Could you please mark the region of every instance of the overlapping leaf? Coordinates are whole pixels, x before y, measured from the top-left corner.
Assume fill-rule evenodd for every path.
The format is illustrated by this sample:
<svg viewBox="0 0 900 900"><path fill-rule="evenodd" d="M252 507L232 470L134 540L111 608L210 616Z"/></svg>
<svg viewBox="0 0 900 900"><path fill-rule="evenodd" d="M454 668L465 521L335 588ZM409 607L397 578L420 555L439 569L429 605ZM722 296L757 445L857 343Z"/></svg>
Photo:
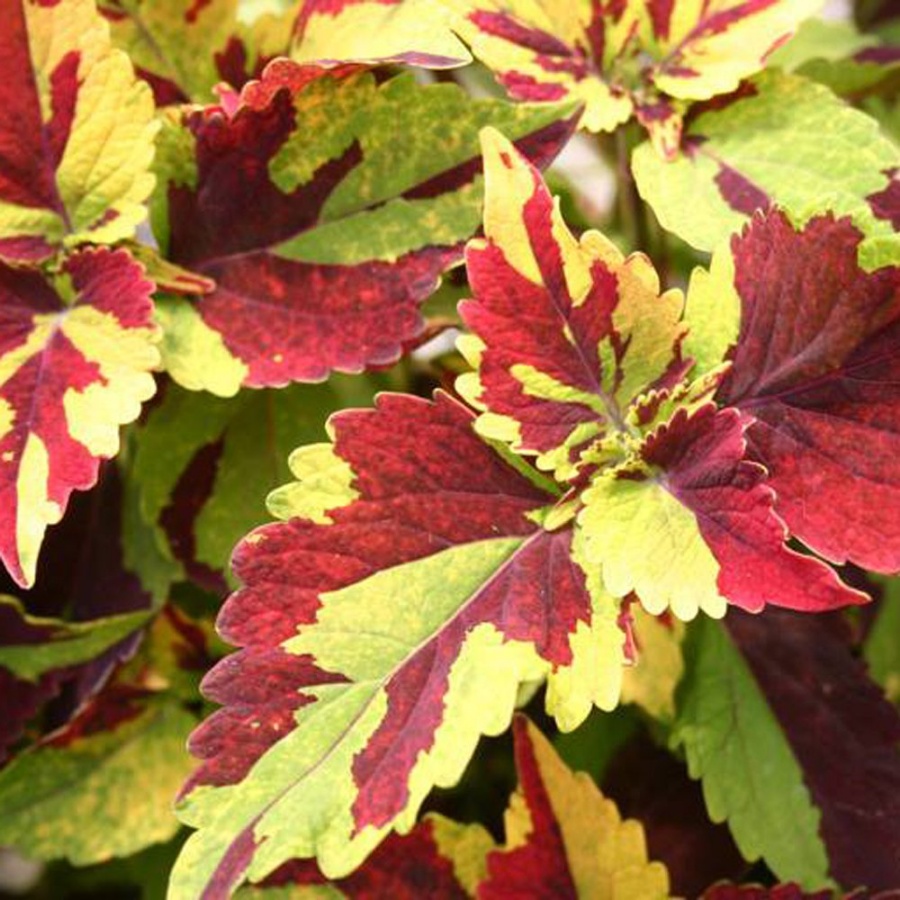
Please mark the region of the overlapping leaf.
<svg viewBox="0 0 900 900"><path fill-rule="evenodd" d="M0 799L5 813L0 824L0 841L38 859L66 858L76 865L86 865L134 853L150 844L169 839L177 829L177 820L171 815L171 798L191 765L184 746L187 733L196 722L196 714L183 705L196 703L198 679L210 661L207 640L200 625L168 606L150 628L138 656L117 671L113 681L66 724L33 743L0 772ZM113 636L119 617L83 626L68 626L70 644Z"/></svg>
<svg viewBox="0 0 900 900"><path fill-rule="evenodd" d="M87 241L108 242L130 236L145 214L143 204L154 184L149 169L153 154L154 110L150 90L135 79L131 64L124 53L111 49L107 26L97 13L93 0L53 0L49 3L14 0L7 5L0 42L0 103L5 111L0 128L0 259L16 262L33 262L50 257L58 248Z"/></svg>
<svg viewBox="0 0 900 900"><path fill-rule="evenodd" d="M575 478L585 449L624 429L628 407L646 391L673 386L686 368L680 353L682 296L676 289L660 296L658 276L644 255L626 258L598 232L589 232L578 242L568 230L537 172L525 164L501 135L488 131L484 139L486 166L485 242L470 242L465 258L475 299L459 306L464 322L477 336L460 344L478 373L460 380L458 388L470 403L484 409L477 427L487 437L510 441L515 451L537 454L538 467L554 470L559 479Z"/></svg>
<svg viewBox="0 0 900 900"><path fill-rule="evenodd" d="M821 555L836 561L851 560L876 571L893 572L900 568L900 522L896 514L900 491L896 462L900 447L900 269L890 267L866 274L856 261L862 234L847 219L819 216L797 230L782 213L757 219L730 247L732 283L726 283L719 315L737 325L736 304L740 306L740 326L731 356L732 366L719 391L719 399L754 416L748 435L750 453L766 467L777 498L776 507L792 532Z"/></svg>
<svg viewBox="0 0 900 900"><path fill-rule="evenodd" d="M345 878L335 881L327 880L312 861L289 862L257 888L247 887L237 893L238 900L275 900L316 896L317 891L328 891L327 896L336 900L370 900L387 896L395 900L420 900L423 896L459 900L475 896L475 890L485 877L487 852L495 845L489 834L480 825L462 825L435 814L428 814L407 836L392 835L376 850L363 867Z"/></svg>
<svg viewBox="0 0 900 900"><path fill-rule="evenodd" d="M839 216L848 215L870 240L862 247L861 258L866 268L873 268L885 259L899 259L891 214L897 205L891 188L891 170L900 165L900 153L871 118L845 104L825 88L800 77L771 70L756 77L728 99L693 110L677 159L662 161L647 142L633 153L632 166L637 186L663 226L702 250L711 250L747 221L754 211L777 204L804 218L827 209Z"/></svg>
<svg viewBox="0 0 900 900"><path fill-rule="evenodd" d="M553 750L546 738L522 716L514 721L516 763L521 785L506 814L506 845L488 854L488 878L480 885L477 895L481 900L499 900L517 896L551 897L569 900L591 897L625 900L635 897L663 899L669 896L668 876L662 864L648 860L643 831L636 820L622 820L614 803L604 797L587 774L571 772Z"/></svg>
<svg viewBox="0 0 900 900"><path fill-rule="evenodd" d="M148 618L148 612L135 612L95 619L88 622L66 622L59 619L29 615L15 598L0 596L0 703L0 763L4 760L9 749L20 736L26 725L44 703L58 693L64 683L82 681L77 692L80 702L101 687L110 668L85 678L85 668L103 655L107 650L139 630Z"/></svg>
<svg viewBox="0 0 900 900"><path fill-rule="evenodd" d="M680 291L659 294L658 277L647 259L638 253L626 259L598 232L588 232L577 242L568 231L539 176L499 134L485 136L487 184L485 243L472 242L466 256L476 300L461 305L463 319L476 335L462 343L479 372L460 380L459 390L483 411L475 428L490 438L509 441L515 452L537 455L537 465L584 488L560 514L577 515L577 548L589 567L601 567L605 587L619 598L635 592L646 610L657 615L669 606L680 618L691 618L700 609L721 616L728 601L756 611L766 602L814 610L855 602L829 569L784 547L785 528L773 511L773 497L762 468L744 459L746 419L734 410L717 411L708 398L721 374L713 370L691 385L681 381L691 364L680 354L686 328L679 320L682 304Z"/></svg>
<svg viewBox="0 0 900 900"><path fill-rule="evenodd" d="M158 104L162 105L186 101L211 102L213 89L220 81L239 89L249 79L260 75L267 61L287 53L294 11L279 15L266 14L249 26L238 20L238 0L219 0L200 2L187 0L101 0L100 9L109 21L114 44L127 52L137 72L151 87Z"/></svg>
<svg viewBox="0 0 900 900"><path fill-rule="evenodd" d="M316 441L330 411L337 407L370 404L376 391L391 386L390 377L373 375L363 379L334 376L328 384L320 386L297 385L278 390L242 391L234 399L215 398L169 385L161 402L153 408L134 436L134 462L129 473L138 490L141 516L153 528L158 545L171 562L173 579L185 577L211 590L224 594L228 560L235 544L248 531L267 520L264 496L290 478L288 455L299 443Z"/></svg>
<svg viewBox="0 0 900 900"><path fill-rule="evenodd" d="M740 848L748 860L761 856L781 879L796 881L809 891L837 884L846 891L863 885L874 890L890 889L899 882L896 827L898 784L900 777L900 717L854 657L841 621L825 617L804 618L772 610L765 617L730 616L725 627L706 621L693 631L688 668L676 730L677 740L684 744L693 776L702 778L708 808L713 821L727 821Z"/></svg>
<svg viewBox="0 0 900 900"><path fill-rule="evenodd" d="M853 23L815 18L804 22L793 39L786 45L776 50L769 59L770 64L801 75L824 84L838 95L854 99L885 86L890 92L890 85L900 69L900 48L883 43L874 34L862 34Z"/></svg>
<svg viewBox="0 0 900 900"><path fill-rule="evenodd" d="M727 826L710 821L700 784L691 779L683 762L658 743L645 731L639 731L619 749L604 771L600 784L605 795L615 802L623 817L639 821L646 837L649 856L665 865L669 878L671 895L677 897L698 897L712 883L727 878L738 879L748 871L748 865L734 844Z"/></svg>
<svg viewBox="0 0 900 900"><path fill-rule="evenodd" d="M471 413L443 395L434 402L384 394L374 412L345 412L333 420L335 444L310 446L291 459L301 483L275 495L271 504L290 520L255 531L235 553L235 571L245 586L227 602L218 624L225 638L245 648L222 663L205 682L208 695L226 705L193 736L193 750L205 760L182 805L185 819L201 829L188 844L175 873L175 897L225 889L245 875L257 881L288 857L317 855L325 873L334 877L351 870L391 827L410 828L421 800L434 784L452 784L459 778L480 734L501 732L509 723L519 682L551 675L550 710L571 727L582 719L592 703L615 704L624 636L616 623L617 604L587 587L585 575L570 556L571 532L546 533L529 515L555 498L514 469L473 433Z"/></svg>
<svg viewBox="0 0 900 900"><path fill-rule="evenodd" d="M73 489L86 489L95 483L100 459L114 456L119 447L118 427L137 418L141 405L156 389L150 371L159 361L150 295L151 284L143 278L141 269L124 251L83 250L67 257L57 277L0 266L0 558L15 581L25 587L33 582L39 549L47 525L60 521Z"/></svg>
<svg viewBox="0 0 900 900"><path fill-rule="evenodd" d="M747 418L736 409L719 410L708 398L721 378L721 366L686 384L678 293L659 295L658 281L646 258L622 256L598 233L576 240L568 232L536 171L508 142L490 130L485 134L486 238L469 249L476 298L462 312L477 334L466 347L480 370L461 387L484 410L479 418L442 393L432 403L402 395L382 395L373 411L344 411L329 423L333 443L302 448L290 457L298 481L270 495L270 510L287 521L257 529L238 547L234 572L243 585L224 606L218 625L224 637L242 649L218 665L205 683L207 694L224 706L194 734L193 751L204 760L181 801L184 820L200 829L187 845L174 874L174 897L226 892L245 877L258 882L290 857L317 857L326 876L344 876L392 829L408 830L427 791L457 781L479 737L507 727L520 683L547 678L547 709L566 730L582 721L593 704L608 708L618 701L622 664L632 647L627 606L636 596L646 610L691 618L702 608L721 616L727 601L757 611L766 602L813 611L863 600L825 565L790 550L761 466L744 458ZM559 484L541 475L517 455L553 452L565 449L553 459ZM534 420L550 427L527 431Z"/></svg>
<svg viewBox="0 0 900 900"><path fill-rule="evenodd" d="M407 75L378 84L373 75L355 68L326 69L283 61L271 65L262 81L246 87L233 110L214 107L187 113L162 136L160 155L161 188L155 218L156 232L173 260L215 280L217 289L193 304L183 301L163 306L161 315L166 334L162 349L166 366L180 384L229 396L241 386L280 386L293 381L320 381L332 370L351 372L397 360L403 343L423 330L418 306L436 287L440 273L461 257L461 243L478 228L480 188L477 130L486 123L500 122L538 162L547 162L561 146L573 124L563 108L517 106L500 101L469 102L458 88L447 84L423 88Z"/></svg>
<svg viewBox="0 0 900 900"><path fill-rule="evenodd" d="M559 100L568 96L585 104L584 126L595 131L611 130L636 113L664 157L677 153L685 101L702 100L734 90L742 79L762 69L768 53L790 36L797 25L819 7L817 0L727 0L701 4L679 1L663 3L591 3L585 0L569 4L513 0L447 0L458 14L452 25L471 47L474 55L491 68L512 96L524 100Z"/></svg>

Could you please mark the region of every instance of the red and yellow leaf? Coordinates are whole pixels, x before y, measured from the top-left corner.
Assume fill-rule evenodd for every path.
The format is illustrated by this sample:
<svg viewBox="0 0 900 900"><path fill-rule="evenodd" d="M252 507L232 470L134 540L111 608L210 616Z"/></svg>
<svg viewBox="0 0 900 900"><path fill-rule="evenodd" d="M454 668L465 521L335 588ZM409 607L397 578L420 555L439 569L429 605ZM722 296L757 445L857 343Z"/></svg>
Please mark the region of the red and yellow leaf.
<svg viewBox="0 0 900 900"><path fill-rule="evenodd" d="M568 900L591 897L597 900L663 900L669 896L669 879L664 866L648 859L643 830L636 820L623 821L614 803L603 796L588 774L570 772L544 736L521 715L514 721L515 753L520 785L506 815L506 846L488 853L488 879L478 887L478 900L505 900L512 897L550 897Z"/></svg>
<svg viewBox="0 0 900 900"><path fill-rule="evenodd" d="M680 99L701 100L734 91L743 79L761 70L765 65L769 54L791 37L799 24L817 12L822 4L821 0L671 0L652 0L647 4L649 32L646 43L656 61L651 70L651 77L656 86L666 94Z"/></svg>
<svg viewBox="0 0 900 900"><path fill-rule="evenodd" d="M563 479L573 478L584 463L581 453L614 432L622 432L630 405L647 391L674 385L687 368L680 355L682 295L677 289L660 295L658 275L643 253L626 258L599 232L589 231L578 241L567 228L539 173L497 132L487 129L483 135L486 174L485 241L471 241L466 251L467 267L475 299L461 304L459 313L478 339L464 338L460 345L478 371L459 380L457 388L470 403L484 410L476 428L487 437L508 441L516 452L537 455L537 465Z"/></svg>
<svg viewBox="0 0 900 900"><path fill-rule="evenodd" d="M719 399L746 412L755 419L747 434L751 454L769 470L768 482L776 493L776 510L796 536L821 555L838 562L849 560L876 571L894 572L900 569L900 483L895 462L900 454L900 269L889 267L868 274L859 268L856 255L863 235L849 220L820 216L797 230L782 213L758 216L732 244L734 287L741 304L740 332L732 356L732 368L720 390Z"/></svg>
<svg viewBox="0 0 900 900"><path fill-rule="evenodd" d="M596 232L576 241L563 223L536 170L498 132L486 131L486 239L469 245L474 298L462 313L476 333L463 343L478 371L459 382L482 411L479 417L442 393L432 403L405 395L381 395L372 411L345 411L330 419L331 443L300 448L289 460L297 481L269 495L270 512L285 521L252 532L234 553L235 574L243 585L225 604L218 622L223 637L242 648L213 669L204 688L222 707L195 734L191 746L203 762L182 797L182 818L199 830L187 843L173 876L173 898L222 895L246 878L258 883L290 858L316 858L326 877L345 877L393 830L408 832L430 788L455 784L481 736L507 727L522 682L547 680L546 707L564 731L579 725L594 704L609 709L619 700L623 663L633 651L629 605L636 597L650 613L723 615L728 602L757 612L765 602L811 612L864 601L823 562L791 551L762 465L746 457L745 432L754 420L737 408L718 408L710 398L727 370L709 355L694 383L684 380L693 363L680 355L685 333L679 293L660 294L657 276L644 257L624 257ZM557 480L544 477L518 454L549 460ZM729 330L713 329L720 350Z"/></svg>
<svg viewBox="0 0 900 900"><path fill-rule="evenodd" d="M287 858L317 856L324 873L335 878L352 870L392 828L409 830L422 799L433 785L451 785L460 777L481 733L496 734L508 727L520 682L549 677L548 709L569 729L582 720L594 702L609 708L617 701L625 637L617 622L618 605L595 587L570 556L571 531L545 532L530 514L553 501L553 495L533 483L473 434L471 414L442 394L434 401L384 394L374 412L345 412L333 419L334 445L312 446L291 460L297 474L312 473L272 501L281 513L304 516L257 530L236 550L235 572L245 585L226 603L218 623L224 637L244 648L214 668L205 685L208 696L226 705L196 732L191 747L205 760L182 801L182 816L200 829L187 846L175 873L175 897L224 891L246 876L259 881Z"/></svg>
<svg viewBox="0 0 900 900"><path fill-rule="evenodd" d="M154 218L157 234L172 260L216 281L217 289L194 303L172 301L161 305L164 362L175 379L190 389L204 388L228 397L241 386L282 386L292 381L320 381L332 370L355 372L398 359L403 344L424 329L419 304L436 288L441 273L461 258L461 243L478 229L480 208L480 165L477 130L488 121L500 120L538 162L550 161L574 125L559 107L525 107L494 100L473 103L454 85L419 86L406 75L378 84L372 74L353 67L330 69L281 61L270 66L262 81L247 86L233 110L216 107L187 112L164 132L160 154L161 186ZM391 138L398 131L408 136L402 143Z"/></svg>
<svg viewBox="0 0 900 900"><path fill-rule="evenodd" d="M646 470L627 465L598 475L582 496L584 507L577 520L583 531L587 558L602 564L604 584L617 597L635 591L645 609L656 615L669 608L681 619L691 619L699 609L716 618L725 614L726 602L757 613L766 603L808 611L819 611L866 601L867 597L845 586L829 566L786 548L787 530L773 510L774 492L765 484L766 470L745 458L744 421L735 409L718 410L709 403L690 415L683 409L648 438L639 453Z"/></svg>
<svg viewBox="0 0 900 900"><path fill-rule="evenodd" d="M124 251L84 250L67 257L57 278L0 266L0 538L0 557L17 584L31 585L45 528L61 519L73 489L87 489L96 482L100 459L115 456L119 447L118 427L137 418L141 404L155 392L152 370L158 363L157 332L152 320L151 283L144 279L142 270Z"/></svg>
<svg viewBox="0 0 900 900"><path fill-rule="evenodd" d="M91 0L14 0L6 5L0 41L0 105L5 111L0 127L0 260L31 263L51 257L59 248L89 241L106 243L131 236L145 214L143 203L153 188L153 177L149 172L156 129L153 101L148 87L136 80L127 55L111 48L108 29Z"/></svg>

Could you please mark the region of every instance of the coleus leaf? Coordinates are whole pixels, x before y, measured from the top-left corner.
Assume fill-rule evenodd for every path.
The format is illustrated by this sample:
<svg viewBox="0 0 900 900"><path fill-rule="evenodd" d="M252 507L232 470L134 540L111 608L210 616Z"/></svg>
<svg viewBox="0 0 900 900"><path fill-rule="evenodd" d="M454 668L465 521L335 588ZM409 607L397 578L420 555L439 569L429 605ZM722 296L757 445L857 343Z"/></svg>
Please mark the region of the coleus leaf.
<svg viewBox="0 0 900 900"><path fill-rule="evenodd" d="M517 378L510 347L521 347L536 400L584 403L595 410L594 441L569 460L557 485L499 442L480 438L473 414L440 392L433 403L402 395L382 395L373 411L345 411L330 420L332 443L304 448L290 458L297 482L270 495L270 510L285 521L253 531L234 554L234 572L243 585L222 608L219 632L242 649L218 665L204 684L208 695L225 706L198 729L191 746L204 763L184 792L181 815L200 831L187 844L173 876L175 897L223 893L246 877L258 882L288 858L316 856L326 876L341 876L360 863L390 829L408 830L427 791L458 780L480 734L496 734L508 724L520 683L548 679L547 708L564 730L575 727L595 704L607 709L617 702L628 641L626 602L636 584L644 607L692 617L702 605L722 614L727 600L757 611L765 601L812 610L861 601L825 564L789 551L761 466L743 459L745 418L735 409L717 410L708 398L722 372L706 373L696 385L677 382L687 367L677 352L682 332L646 260L625 260L598 234L576 242L559 218L536 170L495 132L484 135L488 194L487 242L473 245L474 257L494 247L496 280L464 313L478 322L479 341L468 348L479 363L478 402L518 423L505 391L492 392L488 361L497 358L500 384ZM573 345L600 367L589 392L568 383ZM637 491L658 517L645 532L623 513ZM683 558L702 563L688 593L665 567L685 571ZM665 562L644 579L648 534L664 534L649 551ZM598 324L579 312L587 296L605 310ZM549 355L533 354L532 322L538 321ZM501 284L518 300L514 315L504 311ZM492 215L503 195L510 200L506 217ZM654 303L664 311L653 340Z"/></svg>
<svg viewBox="0 0 900 900"><path fill-rule="evenodd" d="M900 716L866 675L864 667L854 656L841 621L827 617L801 617L771 610L762 618L733 613L724 626L704 620L692 629L686 674L674 739L685 746L692 776L701 777L710 817L715 821L727 820L738 846L749 860L761 856L780 879L796 881L807 890L819 890L836 882L846 890L862 885L877 890L892 888L899 880L896 828L898 785L900 777Z"/></svg>
<svg viewBox="0 0 900 900"><path fill-rule="evenodd" d="M768 53L790 36L799 23L819 7L817 0L752 0L713 2L591 3L586 0L566 5L520 0L448 0L458 14L453 26L479 59L492 69L511 96L524 100L559 100L569 96L586 104L582 125L593 131L610 131L636 113L663 157L677 153L684 101L701 100L736 89L741 80L763 68Z"/></svg>
<svg viewBox="0 0 900 900"><path fill-rule="evenodd" d="M574 125L569 108L518 106L495 100L472 102L454 85L419 86L407 75L378 84L373 75L350 66L332 70L282 61L270 65L262 80L245 88L233 110L215 107L187 112L163 134L158 165L161 177L154 222L157 235L173 260L217 281L217 289L193 304L184 301L161 305L164 362L174 378L189 389L205 388L223 396L233 395L240 386L280 386L292 381L320 381L332 370L353 372L397 360L403 343L423 330L418 306L437 285L439 274L461 257L461 243L477 230L480 205L480 165L476 133L484 123L499 122L542 164L551 160ZM399 131L409 136L401 145L391 137Z"/></svg>
<svg viewBox="0 0 900 900"><path fill-rule="evenodd" d="M316 62L353 61L367 63L401 63L437 69L458 67L472 61L466 46L450 30L451 11L442 0L321 0L302 0L297 16L291 57L299 62Z"/></svg>
<svg viewBox="0 0 900 900"><path fill-rule="evenodd" d="M891 216L875 200L891 185L890 170L900 164L898 148L880 132L877 121L845 104L825 88L798 76L770 70L756 77L729 98L693 110L678 157L670 161L662 161L648 142L636 148L632 157L632 169L641 196L650 205L662 225L699 249L712 250L726 237L739 229L755 211L776 204L805 219L826 208L838 216L849 215L869 239L861 249L861 260L868 270L881 263L886 252L898 256Z"/></svg>
<svg viewBox="0 0 900 900"><path fill-rule="evenodd" d="M157 124L153 121L154 107L149 89L136 80L127 55L111 48L107 26L97 12L93 0L59 0L38 3L25 0L8 3L0 43L0 102L5 112L0 128L0 259L15 262L36 262L52 256L60 247L86 242L110 242L131 236L137 223L146 216L143 204L154 184L149 170Z"/></svg>
<svg viewBox="0 0 900 900"><path fill-rule="evenodd" d="M872 678L883 687L888 698L896 704L900 703L900 578L893 578L885 580L883 596L880 601L877 616L866 638L863 650Z"/></svg>
<svg viewBox="0 0 900 900"><path fill-rule="evenodd" d="M67 622L56 618L31 616L16 598L0 596L0 724L0 763L4 760L9 749L19 738L28 722L35 716L43 704L58 694L65 684L78 683L76 702L82 702L103 685L109 673L109 664L99 672L85 672L112 647L139 631L148 619L149 611L139 611L82 622Z"/></svg>
<svg viewBox="0 0 900 900"><path fill-rule="evenodd" d="M52 276L0 266L0 523L0 557L15 582L25 587L33 583L39 550L46 527L62 518L72 489L87 489L96 482L100 459L115 456L119 445L118 427L137 418L141 402L154 394L155 386L150 370L158 364L157 331L152 319L151 288L141 269L124 251L97 249L78 251L65 259L58 275Z"/></svg>
<svg viewBox="0 0 900 900"><path fill-rule="evenodd" d="M459 900L475 896L475 889L485 876L487 854L495 844L486 830L478 825L463 825L436 814L429 814L407 835L390 835L361 868L343 879L331 881L324 877L312 861L290 861L258 887L246 887L237 892L237 900L277 900L307 896L314 897L327 886L328 897L337 900L372 900L389 897L393 900L418 900L423 897Z"/></svg>
<svg viewBox="0 0 900 900"><path fill-rule="evenodd" d="M588 774L570 772L538 729L521 715L514 720L515 755L520 785L505 816L507 845L487 854L488 878L478 887L478 900L500 900L511 897L539 896L573 900L592 896L614 898L668 898L668 877L664 866L648 859L643 831L636 820L622 820L615 804L602 795Z"/></svg>
<svg viewBox="0 0 900 900"><path fill-rule="evenodd" d="M249 26L238 20L238 0L163 0L100 0L100 10L109 21L113 43L127 52L138 74L151 86L158 104L162 105L186 101L211 102L214 87L222 81L239 89L247 80L259 76L268 61L287 52L294 13L265 15Z"/></svg>
<svg viewBox="0 0 900 900"><path fill-rule="evenodd" d="M655 615L670 607L679 618L690 619L699 609L722 616L727 601L756 612L766 602L817 610L858 602L827 567L785 547L786 530L773 511L773 496L761 467L745 459L744 431L750 421L734 409L718 410L708 399L722 373L712 370L690 385L681 380L691 365L680 354L686 328L679 320L683 300L677 290L659 295L659 278L641 253L625 259L600 233L590 231L577 241L567 229L538 173L495 131L484 136L486 181L485 241L469 244L467 260L475 300L460 305L462 318L475 334L460 343L478 372L459 380L458 389L472 404L484 410L475 426L486 437L510 442L514 452L536 455L539 468L553 469L557 479L575 484L569 504L560 506L555 524L577 515L575 549L593 566L601 566L605 588L619 598L635 591L645 609Z"/></svg>
<svg viewBox="0 0 900 900"><path fill-rule="evenodd" d="M336 408L369 404L377 390L391 386L390 376L371 375L365 378L333 377L325 386L297 385L278 390L242 391L234 398L224 399L184 390L172 384L137 429L133 441L133 465L129 475L136 483L142 517L153 529L158 542L175 567L172 578L187 577L213 591L224 592L227 564L232 548L244 534L267 520L264 497L291 477L287 456L299 444L317 440L328 414Z"/></svg>
<svg viewBox="0 0 900 900"><path fill-rule="evenodd" d="M455 783L482 733L499 733L508 725L520 682L549 676L548 708L569 728L580 722L592 704L614 705L623 653L616 603L589 585L570 553L571 532L546 532L528 515L554 499L473 434L471 413L442 394L432 403L412 397L382 395L374 412L347 411L331 419L335 445L312 445L291 459L302 481L272 496L272 507L290 520L257 530L237 549L233 567L245 586L226 603L218 623L222 635L245 649L221 662L204 683L207 695L226 705L194 734L191 749L205 760L182 801L182 816L201 830L188 842L173 876L175 897L224 891L245 876L258 881L288 857L317 855L324 873L335 878L353 869L395 823L402 831L412 826L418 806L432 785ZM493 685L487 704L482 688L486 680ZM419 449L430 447L427 463Z"/></svg>
<svg viewBox="0 0 900 900"><path fill-rule="evenodd" d="M196 720L191 713L162 698L113 685L64 728L36 746L25 751L0 772L0 800L4 813L0 823L0 841L37 859L65 858L78 866L133 854L147 845L169 839L179 827L170 810L171 797L189 769L190 759L184 748L185 737Z"/></svg>
<svg viewBox="0 0 900 900"><path fill-rule="evenodd" d="M139 611L82 622L71 622L29 615L15 598L0 596L0 615L4 619L3 644L0 648L0 666L21 679L34 682L49 672L94 659L103 651L146 623L150 615L150 611Z"/></svg>
<svg viewBox="0 0 900 900"><path fill-rule="evenodd" d="M718 398L754 417L747 434L750 454L768 469L768 482L776 492L776 509L793 534L821 555L838 562L850 560L875 571L894 572L900 569L900 525L896 513L900 490L895 464L900 448L900 268L890 267L866 274L856 261L862 233L847 220L820 215L798 229L780 212L757 218L730 246L732 284L725 283L719 315L737 325L735 305L739 305L740 325L731 354L732 366L720 388Z"/></svg>
<svg viewBox="0 0 900 900"><path fill-rule="evenodd" d="M734 844L727 826L710 822L701 786L691 779L683 762L653 740L647 730L640 730L618 750L604 771L600 785L605 796L614 801L623 817L639 821L645 834L649 857L663 864L669 876L670 892L673 897L697 897L713 882L727 878L738 879L748 871L748 865ZM648 658L646 651L639 660Z"/></svg>

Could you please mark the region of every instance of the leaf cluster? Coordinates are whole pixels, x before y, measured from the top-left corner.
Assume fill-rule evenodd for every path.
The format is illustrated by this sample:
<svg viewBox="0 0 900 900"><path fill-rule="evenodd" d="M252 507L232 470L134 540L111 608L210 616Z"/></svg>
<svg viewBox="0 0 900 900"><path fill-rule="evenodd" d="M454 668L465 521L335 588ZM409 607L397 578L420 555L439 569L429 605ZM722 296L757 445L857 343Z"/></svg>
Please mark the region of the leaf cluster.
<svg viewBox="0 0 900 900"><path fill-rule="evenodd" d="M0 847L36 862L30 897L300 898L820 898L886 896L900 885L900 21L889 3L858 2L845 22L820 19L817 0L575 0L10 0L0 32L0 593Z"/></svg>

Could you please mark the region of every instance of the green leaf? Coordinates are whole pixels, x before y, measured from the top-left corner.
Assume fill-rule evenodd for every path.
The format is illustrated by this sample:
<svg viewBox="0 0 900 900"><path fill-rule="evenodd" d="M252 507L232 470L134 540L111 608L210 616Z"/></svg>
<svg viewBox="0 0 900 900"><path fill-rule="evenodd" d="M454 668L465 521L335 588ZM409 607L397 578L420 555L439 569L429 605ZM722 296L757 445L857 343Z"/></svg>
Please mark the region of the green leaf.
<svg viewBox="0 0 900 900"><path fill-rule="evenodd" d="M684 747L691 777L701 779L708 812L714 823L726 821L743 856L750 861L762 858L782 880L792 880L811 890L829 884L827 855L818 833L820 815L804 782L802 769L749 668L722 624L703 618L691 627L686 644L686 673L678 696L679 708L672 736L673 747Z"/></svg>
<svg viewBox="0 0 900 900"><path fill-rule="evenodd" d="M740 229L754 210L775 202L803 222L825 208L838 216L849 215L868 238L891 237L895 233L890 222L876 217L867 198L885 189L888 179L884 172L900 163L899 151L880 131L875 121L836 98L828 89L800 77L773 71L760 74L726 103L699 113L685 132L681 155L670 163L660 159L648 142L636 148L631 163L640 194L652 208L661 224L700 250L711 250L729 234ZM859 258L864 263L868 251L864 241ZM895 241L880 252L898 252Z"/></svg>
<svg viewBox="0 0 900 900"><path fill-rule="evenodd" d="M900 704L900 577L883 579L884 593L877 617L864 645L864 657L869 666L870 674L873 679L882 685L888 697L892 702Z"/></svg>
<svg viewBox="0 0 900 900"><path fill-rule="evenodd" d="M90 661L147 622L153 611L146 610L83 622L65 622L59 619L30 616L19 601L11 597L0 596L0 607L5 607L20 619L22 628L29 633L37 631L43 632L40 643L26 642L0 645L0 666L11 671L20 679L37 681L41 675L53 670Z"/></svg>
<svg viewBox="0 0 900 900"><path fill-rule="evenodd" d="M76 865L84 865L134 853L148 845L171 838L179 826L171 811L171 799L191 766L184 742L195 720L193 715L173 705L153 701L135 711L106 710L104 714L113 717L112 729L79 733L79 719L53 739L20 755L0 773L0 843L12 846L37 859L67 858ZM116 715L127 716L116 723ZM101 696L100 703L111 703Z"/></svg>

